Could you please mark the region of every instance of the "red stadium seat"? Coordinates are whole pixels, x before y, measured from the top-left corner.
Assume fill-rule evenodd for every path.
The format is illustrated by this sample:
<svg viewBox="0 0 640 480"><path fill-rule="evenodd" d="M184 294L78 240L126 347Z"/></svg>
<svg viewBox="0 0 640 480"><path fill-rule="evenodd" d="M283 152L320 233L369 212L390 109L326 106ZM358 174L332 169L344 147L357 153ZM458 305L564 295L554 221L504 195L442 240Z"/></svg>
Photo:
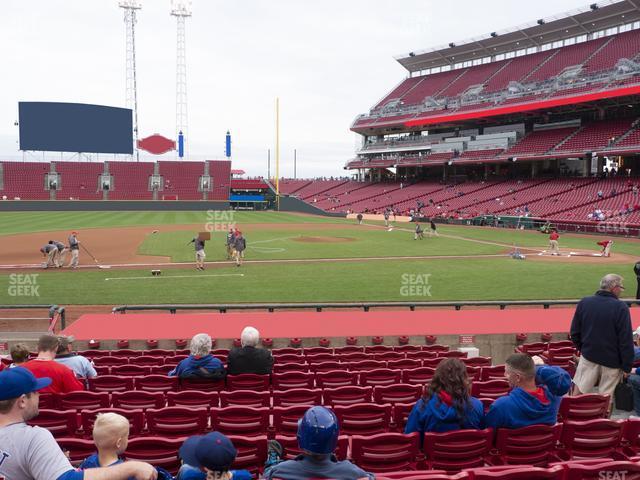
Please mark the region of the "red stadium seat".
<svg viewBox="0 0 640 480"><path fill-rule="evenodd" d="M423 345L422 348L423 351L436 352L441 353L448 352L449 350L449 346L441 345L437 344L433 344L431 345Z"/></svg>
<svg viewBox="0 0 640 480"><path fill-rule="evenodd" d="M394 346L393 349L394 351L405 352L412 352L419 351L423 350L421 345L400 345L398 346Z"/></svg>
<svg viewBox="0 0 640 480"><path fill-rule="evenodd" d="M309 348L304 348L303 353L304 357L305 356L320 354L328 354L333 355L334 351L334 349L332 348L320 347L307 347Z"/></svg>
<svg viewBox="0 0 640 480"><path fill-rule="evenodd" d="M257 478L265 463L267 458L267 438L265 435L255 436L246 436L230 435L229 438L233 444L237 451L237 455L232 467L234 469L243 469L248 470Z"/></svg>
<svg viewBox="0 0 640 480"><path fill-rule="evenodd" d="M368 354L375 353L382 353L389 352L393 351L393 347L388 345L374 345L370 346L364 346L364 352Z"/></svg>
<svg viewBox="0 0 640 480"><path fill-rule="evenodd" d="M345 363L359 362L373 359L373 356L363 352L344 353L342 352L340 353L336 351L334 355L338 358L340 362Z"/></svg>
<svg viewBox="0 0 640 480"><path fill-rule="evenodd" d="M226 380L227 388L230 390L244 390L265 391L269 390L270 384L270 375L244 374L240 374L238 375L227 375Z"/></svg>
<svg viewBox="0 0 640 480"><path fill-rule="evenodd" d="M302 361L304 357L297 353L281 353L277 355L274 354L274 363L298 363Z"/></svg>
<svg viewBox="0 0 640 480"><path fill-rule="evenodd" d="M219 406L219 392L214 391L184 390L177 392L168 392L165 394L168 406L175 406L199 408L205 408L209 409Z"/></svg>
<svg viewBox="0 0 640 480"><path fill-rule="evenodd" d="M369 402L372 402L372 387L342 386L343 387L328 388L324 387L323 396L325 405L329 405L334 407L340 405L350 405Z"/></svg>
<svg viewBox="0 0 640 480"><path fill-rule="evenodd" d="M157 467L162 467L174 475L176 474L181 465L181 461L178 456L178 451L185 439L184 437L174 438L167 438L159 436L141 437L130 439L126 450L124 453L125 460L135 460L148 462Z"/></svg>
<svg viewBox="0 0 640 480"><path fill-rule="evenodd" d="M298 372L309 372L309 364L302 362L296 363L283 363L279 364L277 363L273 365L273 373ZM302 356L301 359L305 359Z"/></svg>
<svg viewBox="0 0 640 480"><path fill-rule="evenodd" d="M375 360L388 362L389 361L394 361L406 359L406 355L402 352L390 351L379 353L374 353L373 356Z"/></svg>
<svg viewBox="0 0 640 480"><path fill-rule="evenodd" d="M483 366L481 370L481 380L486 381L496 379L505 379L505 365L498 365L496 366Z"/></svg>
<svg viewBox="0 0 640 480"><path fill-rule="evenodd" d="M495 450L491 452L490 463L494 465L528 465L546 467L553 458L552 455L561 432L561 424L551 425L533 425L516 429L497 429L495 443Z"/></svg>
<svg viewBox="0 0 640 480"><path fill-rule="evenodd" d="M302 418L304 414L313 404L307 405L294 405L286 407L274 407L271 412L273 416L273 430L279 434L296 436L298 427L298 421Z"/></svg>
<svg viewBox="0 0 640 480"><path fill-rule="evenodd" d="M129 409L140 409L144 410L150 408L160 409L164 407L166 403L165 397L163 392L150 392L139 390L135 390L127 392L115 392L112 396L112 404L114 408Z"/></svg>
<svg viewBox="0 0 640 480"><path fill-rule="evenodd" d="M547 348L547 344L542 342L534 342L532 343L526 343L519 345L515 348L515 353L526 353L532 356L542 354Z"/></svg>
<svg viewBox="0 0 640 480"><path fill-rule="evenodd" d="M358 383L358 374L355 372L351 372L344 370L330 370L328 371L315 373L315 381L317 386L324 389L330 389L345 386L356 386Z"/></svg>
<svg viewBox="0 0 640 480"><path fill-rule="evenodd" d="M471 395L475 397L491 398L496 399L509 393L511 389L508 381L496 379L494 380L490 380L483 382L474 381L471 386Z"/></svg>
<svg viewBox="0 0 640 480"><path fill-rule="evenodd" d="M78 411L86 409L106 408L110 406L109 394L105 392L81 391L75 391L64 394L58 395L57 407L63 410L69 410L74 409Z"/></svg>
<svg viewBox="0 0 640 480"><path fill-rule="evenodd" d="M124 365L116 366L111 367L111 372L113 375L126 376L144 376L149 375L151 371L151 367L145 366L140 366L133 364Z"/></svg>
<svg viewBox="0 0 640 480"><path fill-rule="evenodd" d="M408 369L413 369L422 367L422 360L420 359L404 358L406 359L395 360L391 360L387 362L387 367L391 369L403 370Z"/></svg>
<svg viewBox="0 0 640 480"><path fill-rule="evenodd" d="M68 410L54 410L42 409L36 417L28 421L29 425L39 426L50 431L54 437L71 437L79 435L78 417L76 411L72 409Z"/></svg>
<svg viewBox="0 0 640 480"><path fill-rule="evenodd" d="M274 390L272 395L273 401L273 406L280 406L285 407L295 405L322 405L322 389L314 389L302 388L300 389L291 389L282 391L278 390Z"/></svg>
<svg viewBox="0 0 640 480"><path fill-rule="evenodd" d="M340 355L354 353L359 353L364 352L364 347L362 346L351 345L347 346L334 348L334 352L336 355Z"/></svg>
<svg viewBox="0 0 640 480"><path fill-rule="evenodd" d="M360 403L349 405L340 405L333 407L335 413L338 418L341 433L347 435L370 435L388 432L390 428L392 407L388 404L381 405L370 403Z"/></svg>
<svg viewBox="0 0 640 480"><path fill-rule="evenodd" d="M505 480L564 480L564 469L558 466L548 468L532 467L521 467L510 466L506 467L497 467L477 468L467 471L474 480L492 480L496 479Z"/></svg>
<svg viewBox="0 0 640 480"><path fill-rule="evenodd" d="M380 386L394 385L401 382L401 370L381 369L375 369L373 370L367 370L361 371L359 377L361 386L373 386L371 387Z"/></svg>
<svg viewBox="0 0 640 480"><path fill-rule="evenodd" d="M421 463L423 456L420 452L420 434L415 432L408 435L397 433L384 433L368 436L355 435L351 437L351 458L356 465L368 472L381 473L402 470L414 470L418 467L422 467Z"/></svg>
<svg viewBox="0 0 640 480"><path fill-rule="evenodd" d="M142 356L144 352L141 350L121 349L117 349L115 350L111 350L111 356L114 357L122 357L126 358L133 357L137 357Z"/></svg>
<svg viewBox="0 0 640 480"><path fill-rule="evenodd" d="M337 361L340 357L332 353L326 352L327 353L306 354L305 357L307 361L310 365L315 364L320 362L331 361ZM322 348L321 346L316 348ZM325 350L331 350L330 348Z"/></svg>
<svg viewBox="0 0 640 480"><path fill-rule="evenodd" d="M438 357L438 352L421 350L419 351L412 351L406 352L406 356L408 359L421 360L429 359L433 359Z"/></svg>
<svg viewBox="0 0 640 480"><path fill-rule="evenodd" d="M223 390L225 388L225 384L224 380L219 380L215 381L203 379L189 379L183 378L179 380L179 390L193 390L215 392Z"/></svg>
<svg viewBox="0 0 640 480"><path fill-rule="evenodd" d="M620 461L613 461L609 460L601 463L591 464L583 464L579 462L568 462L563 465L565 469L564 480L636 480L640 479L640 463L636 462Z"/></svg>
<svg viewBox="0 0 640 480"><path fill-rule="evenodd" d="M272 373L271 382L273 390L284 390L296 388L313 388L315 379L314 374L306 372L290 371L292 372Z"/></svg>
<svg viewBox="0 0 640 480"><path fill-rule="evenodd" d="M165 357L163 356L147 355L137 357L133 358L130 363L134 363L135 365L144 366L159 366L165 364Z"/></svg>
<svg viewBox="0 0 640 480"><path fill-rule="evenodd" d="M417 384L424 385L429 383L433 377L435 373L435 368L431 367L421 367L416 369L406 370L402 370L402 383L411 384Z"/></svg>
<svg viewBox="0 0 640 480"><path fill-rule="evenodd" d="M563 460L587 459L600 458L609 458L618 459L623 457L617 454L617 450L621 443L622 431L625 422L605 419L597 419L580 422L574 422L568 421L564 422L560 439L560 443L562 447L558 451L558 457Z"/></svg>
<svg viewBox="0 0 640 480"><path fill-rule="evenodd" d="M446 472L442 470L418 470L414 471L406 471L386 472L382 475L376 475L376 480L471 480L471 478L467 472L462 472L454 475L450 475Z"/></svg>
<svg viewBox="0 0 640 480"><path fill-rule="evenodd" d="M391 404L402 403L414 403L421 397L423 390L423 386L414 384L405 384L397 383L397 384L385 386L375 386L373 392L373 401L376 403L387 403Z"/></svg>
<svg viewBox="0 0 640 480"><path fill-rule="evenodd" d="M488 367L492 365L492 357L482 357L478 357L464 358L460 359L468 366L483 367Z"/></svg>
<svg viewBox="0 0 640 480"><path fill-rule="evenodd" d="M109 366L94 366L94 370L95 369L98 376L106 376L111 375L111 367Z"/></svg>
<svg viewBox="0 0 640 480"><path fill-rule="evenodd" d="M92 435L93 425L98 414L111 412L120 414L129 420L130 426L130 437L142 435L144 424L144 414L142 410L133 410L113 408L104 408L106 409L86 410L80 411L80 419L83 431L84 437L91 437Z"/></svg>
<svg viewBox="0 0 640 480"><path fill-rule="evenodd" d="M485 458L491 449L493 436L493 429L483 430L463 430L441 433L427 432L424 437L424 448L427 459L428 468L454 471L482 466L485 462Z"/></svg>
<svg viewBox="0 0 640 480"><path fill-rule="evenodd" d="M264 407L258 408L235 406L230 407L213 409L210 411L212 429L227 435L258 436L267 434L269 425L269 408Z"/></svg>
<svg viewBox="0 0 640 480"><path fill-rule="evenodd" d="M296 434L288 436L279 434L275 436L275 440L279 442L282 446L284 451L283 460L291 460L303 453L299 446ZM334 453L339 460L346 460L349 443L349 437L345 435L340 435Z"/></svg>
<svg viewBox="0 0 640 480"><path fill-rule="evenodd" d="M94 365L98 367L107 366L117 366L129 364L129 357L100 356L93 359Z"/></svg>
<svg viewBox="0 0 640 480"><path fill-rule="evenodd" d="M621 446L621 452L628 457L636 457L640 455L640 419L636 418L629 418L625 423L623 428Z"/></svg>
<svg viewBox="0 0 640 480"><path fill-rule="evenodd" d="M369 360L362 360L364 361L350 362L346 364L347 368L352 371L358 371L380 369L386 369L387 366L385 361Z"/></svg>
<svg viewBox="0 0 640 480"><path fill-rule="evenodd" d="M72 465L77 468L87 457L97 452L95 444L93 440L83 439L71 437L61 437L56 439L56 441L60 447L60 448L68 457Z"/></svg>
<svg viewBox="0 0 640 480"><path fill-rule="evenodd" d="M58 398L58 394L46 393L41 393L39 396L39 409L55 409L59 408Z"/></svg>
<svg viewBox="0 0 640 480"><path fill-rule="evenodd" d="M134 378L134 383L135 389L151 392L167 392L176 391L178 387L178 377L170 377L162 375L152 375L137 377Z"/></svg>
<svg viewBox="0 0 640 480"><path fill-rule="evenodd" d="M154 435L171 437L195 435L204 433L207 427L207 410L203 408L175 407L166 407L159 409L148 409L146 412L147 426L150 434Z"/></svg>
<svg viewBox="0 0 640 480"><path fill-rule="evenodd" d="M221 407L235 406L258 407L269 407L271 402L270 392L266 391L240 390L234 390L232 391L221 391L219 394Z"/></svg>
<svg viewBox="0 0 640 480"><path fill-rule="evenodd" d="M560 405L558 421L583 421L603 418L607 417L610 404L610 395L588 394L573 396L567 396L563 397Z"/></svg>
<svg viewBox="0 0 640 480"><path fill-rule="evenodd" d="M416 402L410 402L408 403L395 403L392 408L393 420L393 425L396 431L400 432L404 432L408 417Z"/></svg>
<svg viewBox="0 0 640 480"><path fill-rule="evenodd" d="M337 361L324 361L320 362L310 363L309 367L312 372L325 372L329 371L346 369L346 364L343 364Z"/></svg>

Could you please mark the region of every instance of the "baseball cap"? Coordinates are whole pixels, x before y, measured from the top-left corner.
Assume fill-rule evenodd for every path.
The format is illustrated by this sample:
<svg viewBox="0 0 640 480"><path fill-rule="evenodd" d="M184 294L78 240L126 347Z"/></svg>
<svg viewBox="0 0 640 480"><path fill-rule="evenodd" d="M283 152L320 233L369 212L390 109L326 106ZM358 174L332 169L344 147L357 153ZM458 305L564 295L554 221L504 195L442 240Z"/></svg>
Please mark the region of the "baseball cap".
<svg viewBox="0 0 640 480"><path fill-rule="evenodd" d="M228 470L236 458L237 450L229 439L224 435L219 432L215 431L208 434L189 437L179 449L179 455L184 463L197 468L204 467L214 471Z"/></svg>
<svg viewBox="0 0 640 480"><path fill-rule="evenodd" d="M20 397L22 395L37 391L50 385L52 382L51 378L45 377L37 379L31 371L23 367L16 367L14 368L6 369L0 372L0 400L6 400Z"/></svg>

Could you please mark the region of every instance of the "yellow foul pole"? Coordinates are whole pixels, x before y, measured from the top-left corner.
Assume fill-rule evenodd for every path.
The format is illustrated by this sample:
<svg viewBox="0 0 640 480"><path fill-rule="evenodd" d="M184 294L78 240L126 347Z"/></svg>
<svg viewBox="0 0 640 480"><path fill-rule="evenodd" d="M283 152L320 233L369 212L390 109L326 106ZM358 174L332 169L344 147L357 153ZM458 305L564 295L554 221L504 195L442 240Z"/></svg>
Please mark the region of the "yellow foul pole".
<svg viewBox="0 0 640 480"><path fill-rule="evenodd" d="M276 99L276 144L275 151L276 173L276 208L279 212L280 206L279 181L279 162L280 156L279 133L279 96Z"/></svg>

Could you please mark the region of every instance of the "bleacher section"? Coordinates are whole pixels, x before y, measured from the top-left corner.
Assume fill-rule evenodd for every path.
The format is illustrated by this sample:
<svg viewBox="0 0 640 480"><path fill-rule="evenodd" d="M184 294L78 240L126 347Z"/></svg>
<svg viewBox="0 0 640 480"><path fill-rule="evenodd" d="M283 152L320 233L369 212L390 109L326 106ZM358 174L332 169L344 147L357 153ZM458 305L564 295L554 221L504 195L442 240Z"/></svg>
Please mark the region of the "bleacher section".
<svg viewBox="0 0 640 480"><path fill-rule="evenodd" d="M61 185L57 192L57 199L64 200L74 199L85 200L102 200L102 191L98 182L99 176L103 173L104 167L103 163L75 162L55 162L55 171L61 175Z"/></svg>
<svg viewBox="0 0 640 480"><path fill-rule="evenodd" d="M0 197L6 196L10 200L16 197L27 200L44 200L49 199L49 191L45 190L45 175L50 172L50 167L48 163L23 162L3 162L3 188L0 192Z"/></svg>
<svg viewBox="0 0 640 480"><path fill-rule="evenodd" d="M159 162L159 174L163 177L164 183L164 187L160 194L164 197L171 196L178 200L198 200L202 199L202 192L198 191L200 178L204 173L204 162L170 161Z"/></svg>
<svg viewBox="0 0 640 480"><path fill-rule="evenodd" d="M109 194L109 198L115 200L150 200L154 197L149 187L149 177L154 173L154 163L148 162L132 163L134 162L109 162L109 172L113 179L113 186Z"/></svg>
<svg viewBox="0 0 640 480"><path fill-rule="evenodd" d="M211 178L213 190L209 194L209 199L214 200L223 201L229 199L230 192L231 170L231 161L219 160L221 161L208 161L209 167L209 174Z"/></svg>

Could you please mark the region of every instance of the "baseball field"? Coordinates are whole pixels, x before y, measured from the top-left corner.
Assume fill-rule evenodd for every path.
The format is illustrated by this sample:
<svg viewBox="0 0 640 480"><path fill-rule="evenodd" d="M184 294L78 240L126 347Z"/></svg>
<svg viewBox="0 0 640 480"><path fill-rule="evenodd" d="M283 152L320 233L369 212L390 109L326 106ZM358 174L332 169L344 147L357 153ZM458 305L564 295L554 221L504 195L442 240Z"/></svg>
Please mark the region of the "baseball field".
<svg viewBox="0 0 640 480"><path fill-rule="evenodd" d="M438 237L426 234L424 240L414 240L413 224L396 223L390 231L380 221L357 225L354 220L272 212L0 212L0 304L53 303L67 305L89 305L278 302L421 301L547 299L577 299L596 290L600 278L607 273L619 273L627 278L627 298L635 295L634 263L640 259L640 240L616 237L611 258L593 256L600 250L596 243L608 236L561 234L560 244L563 255L554 257L547 255L548 237L538 232L438 224ZM83 248L80 253L80 269L44 269L40 248L50 240L66 241L71 231L76 229ZM247 242L245 261L240 268L226 258L225 240L227 229L232 225L241 230ZM207 269L198 272L194 265L194 246L188 242L200 232L211 232L211 240L205 243ZM515 244L527 258L522 261L509 258ZM151 276L151 270L161 270L160 276Z"/></svg>

